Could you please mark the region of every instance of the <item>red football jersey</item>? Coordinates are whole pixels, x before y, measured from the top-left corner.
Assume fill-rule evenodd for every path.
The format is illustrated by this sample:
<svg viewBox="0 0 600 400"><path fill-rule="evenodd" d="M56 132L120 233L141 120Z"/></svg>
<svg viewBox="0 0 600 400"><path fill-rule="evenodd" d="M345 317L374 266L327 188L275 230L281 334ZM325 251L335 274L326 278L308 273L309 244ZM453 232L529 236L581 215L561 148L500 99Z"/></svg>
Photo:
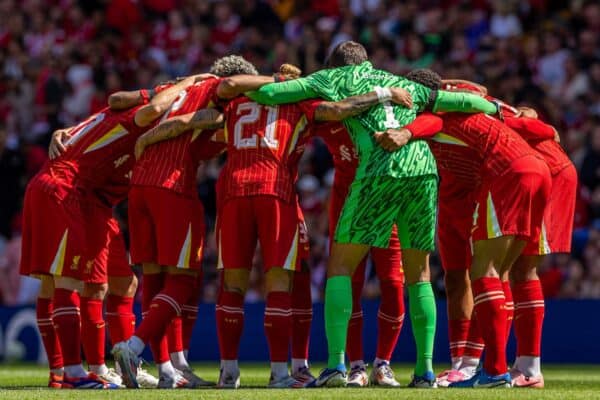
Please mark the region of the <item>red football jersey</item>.
<svg viewBox="0 0 600 400"><path fill-rule="evenodd" d="M225 200L231 197L241 197L255 195L269 195L276 196L286 201L292 201L295 195L294 184L295 177L288 161L293 154L298 141L305 133L314 118L314 112L320 101L313 100L271 107L258 104L245 97L238 97L228 103L224 111L226 121L225 130L227 141L227 161L219 177L220 200Z"/></svg>
<svg viewBox="0 0 600 400"><path fill-rule="evenodd" d="M358 155L350 136L342 123L338 122L330 122L326 123L315 124L312 131L314 136L318 136L322 138L332 156L335 170L335 185L349 187L354 179L358 165Z"/></svg>
<svg viewBox="0 0 600 400"><path fill-rule="evenodd" d="M518 118L508 117L504 121L506 125L510 127L522 136L527 142L537 153L543 157L553 176L557 174L565 168L572 164L569 158L560 145L554 139L554 129L549 125L537 119L526 118L522 117Z"/></svg>
<svg viewBox="0 0 600 400"><path fill-rule="evenodd" d="M53 175L94 194L107 204L114 205L126 197L129 183L130 172L134 162L133 148L137 139L149 127L141 128L134 123L134 115L141 106L137 106L123 111L113 111L107 108L93 115L73 128L70 132L72 136L66 143L67 148L64 154L54 160L49 161L48 167Z"/></svg>
<svg viewBox="0 0 600 400"><path fill-rule="evenodd" d="M443 131L435 135L432 140L435 142L450 146L457 146L468 147L476 151L477 159L481 161L482 173L493 179L503 174L514 160L530 155L537 155L532 148L518 134L498 120L485 114L446 113L441 115L444 123ZM434 153L437 159L438 155Z"/></svg>
<svg viewBox="0 0 600 400"><path fill-rule="evenodd" d="M146 148L140 159L134 166L131 181L132 185L161 187L188 196L196 196L196 176L199 163L202 159L202 153L197 151L195 141L200 137L205 137L207 132L189 130L175 138L152 145ZM191 113L201 109L210 107L217 102L216 88L221 80L215 79L208 79L190 86L181 92L170 108L160 120L163 121L170 117Z"/></svg>

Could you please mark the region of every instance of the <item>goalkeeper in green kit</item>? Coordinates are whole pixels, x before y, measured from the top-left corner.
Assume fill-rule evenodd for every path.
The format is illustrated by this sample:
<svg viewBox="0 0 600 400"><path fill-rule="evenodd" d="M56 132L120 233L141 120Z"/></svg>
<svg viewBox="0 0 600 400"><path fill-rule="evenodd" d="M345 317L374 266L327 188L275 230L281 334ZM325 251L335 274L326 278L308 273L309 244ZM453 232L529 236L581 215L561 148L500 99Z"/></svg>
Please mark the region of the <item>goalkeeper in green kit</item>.
<svg viewBox="0 0 600 400"><path fill-rule="evenodd" d="M411 320L417 349L417 361L411 387L432 388L436 386L432 365L432 357L436 323L436 305L430 281L429 254L434 248L438 180L436 162L426 142L422 140L410 140L410 131L397 129L414 121L417 113L425 110L497 113L496 105L476 95L432 90L421 85L384 71L373 68L362 45L349 41L337 46L330 56L327 68L300 79L266 85L246 95L258 102L269 105L291 103L310 98L322 98L333 101L375 90L378 94L381 103L358 116L343 121L358 152L359 165L338 223L327 268L328 274L325 297L325 323L328 346L328 364L315 382L316 386L346 386L345 353L347 332L352 306L351 275L372 246L387 248L393 225L397 225L402 251L403 263L409 295ZM411 94L413 102L412 109L390 104L389 87L402 87ZM386 151L378 142L407 143L395 152Z"/></svg>

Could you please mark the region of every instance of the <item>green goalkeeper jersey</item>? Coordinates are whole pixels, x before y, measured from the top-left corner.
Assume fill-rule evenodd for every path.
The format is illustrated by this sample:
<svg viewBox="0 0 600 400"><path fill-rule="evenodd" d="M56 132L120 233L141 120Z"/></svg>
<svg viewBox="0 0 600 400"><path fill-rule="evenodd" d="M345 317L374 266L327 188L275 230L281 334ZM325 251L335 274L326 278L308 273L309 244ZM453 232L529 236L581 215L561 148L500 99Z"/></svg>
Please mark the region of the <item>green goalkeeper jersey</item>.
<svg viewBox="0 0 600 400"><path fill-rule="evenodd" d="M438 99L443 92L435 92L424 86L382 70L375 69L370 62L366 61L361 64L321 70L303 78L285 82L266 85L257 91L246 94L257 102L270 105L295 102L309 98L319 97L331 101L338 101L351 96L363 94L373 91L377 87L402 87L411 94L413 101L413 108L408 108L387 102L373 107L358 116L347 119L343 121L350 134L359 156L359 164L356 174L357 179L372 176L390 176L398 178L437 174L436 163L427 143L422 140L413 140L395 152L388 152L378 145L373 137L373 133L407 125L415 119L418 112L424 111L427 107L433 105L435 109L447 111L474 111L495 112L496 106L476 96L463 93L445 93L447 98ZM475 109L467 110L469 105L475 105ZM444 103L444 107L439 107L439 103Z"/></svg>

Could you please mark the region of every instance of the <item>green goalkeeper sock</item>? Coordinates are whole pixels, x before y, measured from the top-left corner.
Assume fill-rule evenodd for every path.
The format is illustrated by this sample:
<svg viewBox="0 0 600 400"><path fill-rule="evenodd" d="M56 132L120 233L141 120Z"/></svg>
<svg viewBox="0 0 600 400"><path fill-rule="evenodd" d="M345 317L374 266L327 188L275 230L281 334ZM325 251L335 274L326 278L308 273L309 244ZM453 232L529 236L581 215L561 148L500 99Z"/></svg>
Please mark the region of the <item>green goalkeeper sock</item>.
<svg viewBox="0 0 600 400"><path fill-rule="evenodd" d="M345 364L345 352L348 326L352 308L352 297L351 278L348 276L335 276L327 279L325 295L325 327L328 344L328 368L334 369L341 364Z"/></svg>
<svg viewBox="0 0 600 400"><path fill-rule="evenodd" d="M417 359L414 374L420 377L428 371L433 371L432 362L433 350L436 327L436 305L432 287L430 282L420 282L408 286L410 315L413 333L416 344Z"/></svg>

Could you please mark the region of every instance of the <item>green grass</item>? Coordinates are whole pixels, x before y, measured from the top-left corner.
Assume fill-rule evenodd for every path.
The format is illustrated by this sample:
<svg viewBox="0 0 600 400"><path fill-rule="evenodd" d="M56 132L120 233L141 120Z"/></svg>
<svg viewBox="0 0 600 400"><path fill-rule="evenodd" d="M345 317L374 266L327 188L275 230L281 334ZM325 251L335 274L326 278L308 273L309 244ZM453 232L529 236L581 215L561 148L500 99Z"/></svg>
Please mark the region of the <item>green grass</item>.
<svg viewBox="0 0 600 400"><path fill-rule="evenodd" d="M343 398L345 400L373 399L382 400L391 399L395 400L416 399L480 400L493 399L561 399L600 399L600 366L545 366L544 370L546 389L541 390L521 389L502 389L498 390L482 389L475 390L439 389L426 392L407 388L393 389L368 388L358 389L316 389L294 390L272 390L264 389L268 378L268 369L266 365L244 364L242 368L242 382L243 388L236 391L208 390L137 390L97 391L53 390L45 388L47 381L47 371L45 367L25 365L0 365L0 399L76 399L80 400L95 399L144 400L163 399L261 399L279 399L286 400ZM215 365L202 364L194 367L199 376L215 381L219 372ZM411 371L408 366L395 365L396 376L403 385L407 385ZM438 371L444 367L439 365Z"/></svg>

